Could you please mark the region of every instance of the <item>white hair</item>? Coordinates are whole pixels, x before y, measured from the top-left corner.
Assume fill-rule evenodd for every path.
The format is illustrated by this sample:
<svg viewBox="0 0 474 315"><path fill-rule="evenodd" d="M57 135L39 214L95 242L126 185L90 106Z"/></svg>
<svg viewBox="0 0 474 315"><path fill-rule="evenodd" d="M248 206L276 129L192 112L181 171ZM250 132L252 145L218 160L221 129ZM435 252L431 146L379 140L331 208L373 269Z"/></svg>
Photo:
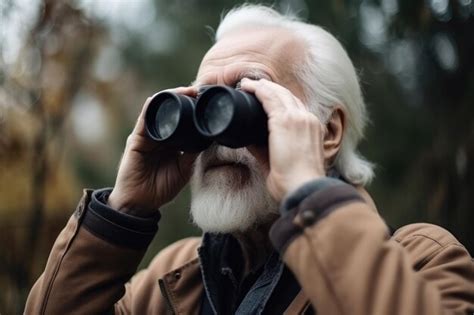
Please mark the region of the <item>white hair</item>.
<svg viewBox="0 0 474 315"><path fill-rule="evenodd" d="M223 17L215 35L215 40L219 41L225 34L243 27L254 26L261 26L280 27L290 31L302 39L308 48L306 58L299 64L293 65L296 78L303 87L305 100L309 105L310 109L323 123L327 122L336 106L341 105L346 114L346 125L341 146L335 160L334 167L345 179L354 184L367 185L374 177L373 164L364 159L356 150L357 145L362 138L368 119L366 108L355 69L345 50L337 39L325 30L318 26L302 22L296 16L288 14L281 14L270 7L246 4L233 9Z"/></svg>

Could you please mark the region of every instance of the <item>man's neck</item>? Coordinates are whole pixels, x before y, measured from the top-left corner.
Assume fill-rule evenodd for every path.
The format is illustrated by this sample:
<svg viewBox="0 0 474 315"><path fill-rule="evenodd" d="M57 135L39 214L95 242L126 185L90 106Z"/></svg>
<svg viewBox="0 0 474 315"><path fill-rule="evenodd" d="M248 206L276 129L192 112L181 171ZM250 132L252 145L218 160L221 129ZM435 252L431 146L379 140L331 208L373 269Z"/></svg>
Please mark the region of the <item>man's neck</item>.
<svg viewBox="0 0 474 315"><path fill-rule="evenodd" d="M269 230L276 218L276 217L266 223L244 232L238 232L233 234L241 246L244 262L243 279L250 271L255 270L264 265L273 250L272 244L269 239Z"/></svg>

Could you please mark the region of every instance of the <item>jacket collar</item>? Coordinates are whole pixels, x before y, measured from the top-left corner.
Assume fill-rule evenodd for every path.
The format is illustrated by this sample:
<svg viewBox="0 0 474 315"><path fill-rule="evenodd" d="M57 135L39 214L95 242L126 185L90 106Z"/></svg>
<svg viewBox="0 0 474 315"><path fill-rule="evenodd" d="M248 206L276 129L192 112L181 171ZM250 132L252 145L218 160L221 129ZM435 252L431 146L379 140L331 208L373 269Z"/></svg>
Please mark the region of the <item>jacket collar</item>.
<svg viewBox="0 0 474 315"><path fill-rule="evenodd" d="M164 275L159 281L160 288L163 296L167 302L170 309L174 314L193 314L198 315L200 311L202 295L204 291L201 275L199 257L196 258ZM284 314L300 314L310 305L310 301L302 290L301 290L286 310Z"/></svg>

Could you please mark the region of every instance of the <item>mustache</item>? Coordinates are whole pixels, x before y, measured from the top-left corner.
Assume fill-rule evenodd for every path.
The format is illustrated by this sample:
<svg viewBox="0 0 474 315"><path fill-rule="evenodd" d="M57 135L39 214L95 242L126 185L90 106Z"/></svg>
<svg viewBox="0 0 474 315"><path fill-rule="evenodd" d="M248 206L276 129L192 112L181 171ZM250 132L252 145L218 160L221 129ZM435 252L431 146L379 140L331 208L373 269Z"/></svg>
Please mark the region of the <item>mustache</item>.
<svg viewBox="0 0 474 315"><path fill-rule="evenodd" d="M248 150L244 148L233 149L219 145L213 144L207 149L201 153L198 159L203 168L206 169L216 165L225 164L237 164L245 166L249 168L255 168L256 159L252 156Z"/></svg>

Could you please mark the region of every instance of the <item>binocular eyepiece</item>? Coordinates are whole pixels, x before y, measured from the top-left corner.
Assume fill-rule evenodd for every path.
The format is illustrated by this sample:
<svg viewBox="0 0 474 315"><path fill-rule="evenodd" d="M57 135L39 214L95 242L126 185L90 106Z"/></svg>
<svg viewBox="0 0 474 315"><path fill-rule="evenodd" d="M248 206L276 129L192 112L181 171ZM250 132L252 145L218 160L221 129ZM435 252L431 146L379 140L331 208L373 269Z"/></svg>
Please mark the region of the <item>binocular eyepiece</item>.
<svg viewBox="0 0 474 315"><path fill-rule="evenodd" d="M170 92L162 92L157 94L152 98L145 114L145 127L150 138L174 149L189 152L198 152L204 150L214 141L222 145L233 148L239 148L254 144L264 144L267 140L268 135L267 124L267 116L263 109L261 104L254 95L243 91L225 86L208 86L203 93L196 99L191 97Z"/></svg>

